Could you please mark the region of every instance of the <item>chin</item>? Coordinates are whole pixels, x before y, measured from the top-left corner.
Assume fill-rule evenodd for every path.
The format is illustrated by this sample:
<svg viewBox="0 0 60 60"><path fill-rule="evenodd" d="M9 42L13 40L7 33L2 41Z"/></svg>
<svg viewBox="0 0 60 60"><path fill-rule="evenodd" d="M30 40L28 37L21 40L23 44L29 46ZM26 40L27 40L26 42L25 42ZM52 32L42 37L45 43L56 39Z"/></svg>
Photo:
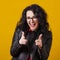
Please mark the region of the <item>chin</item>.
<svg viewBox="0 0 60 60"><path fill-rule="evenodd" d="M30 27L31 31L35 31L37 29L35 28L31 28Z"/></svg>

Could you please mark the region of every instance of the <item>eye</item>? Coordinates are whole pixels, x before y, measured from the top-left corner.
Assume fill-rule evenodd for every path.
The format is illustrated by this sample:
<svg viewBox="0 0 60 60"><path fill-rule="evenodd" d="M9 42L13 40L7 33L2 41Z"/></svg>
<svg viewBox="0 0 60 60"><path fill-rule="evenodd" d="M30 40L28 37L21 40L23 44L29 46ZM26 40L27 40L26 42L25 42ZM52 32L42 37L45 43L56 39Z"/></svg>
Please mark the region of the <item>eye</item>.
<svg viewBox="0 0 60 60"><path fill-rule="evenodd" d="M26 19L29 20L33 19L31 20L37 20L37 17L35 16L31 17L27 17Z"/></svg>
<svg viewBox="0 0 60 60"><path fill-rule="evenodd" d="M32 19L29 17L25 18L28 19Z"/></svg>
<svg viewBox="0 0 60 60"><path fill-rule="evenodd" d="M37 20L37 17L35 16L33 16L33 20Z"/></svg>

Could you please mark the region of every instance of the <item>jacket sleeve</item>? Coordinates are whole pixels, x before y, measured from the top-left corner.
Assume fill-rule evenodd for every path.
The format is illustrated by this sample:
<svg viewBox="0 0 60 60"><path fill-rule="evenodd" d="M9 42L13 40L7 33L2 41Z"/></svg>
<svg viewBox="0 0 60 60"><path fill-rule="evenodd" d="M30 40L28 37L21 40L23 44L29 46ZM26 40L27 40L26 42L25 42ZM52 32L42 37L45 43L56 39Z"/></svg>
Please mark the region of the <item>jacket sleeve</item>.
<svg viewBox="0 0 60 60"><path fill-rule="evenodd" d="M45 36L42 41L43 45L44 46L40 49L39 50L40 56L42 60L47 60L47 59L49 55L50 50L52 42L52 33L51 32L47 32L49 33L45 34Z"/></svg>
<svg viewBox="0 0 60 60"><path fill-rule="evenodd" d="M19 43L19 38L20 40L19 35L21 38L21 34L19 29L17 29L14 34L12 44L10 51L10 54L14 57L18 56L21 50L21 45ZM20 32L20 36L19 34Z"/></svg>

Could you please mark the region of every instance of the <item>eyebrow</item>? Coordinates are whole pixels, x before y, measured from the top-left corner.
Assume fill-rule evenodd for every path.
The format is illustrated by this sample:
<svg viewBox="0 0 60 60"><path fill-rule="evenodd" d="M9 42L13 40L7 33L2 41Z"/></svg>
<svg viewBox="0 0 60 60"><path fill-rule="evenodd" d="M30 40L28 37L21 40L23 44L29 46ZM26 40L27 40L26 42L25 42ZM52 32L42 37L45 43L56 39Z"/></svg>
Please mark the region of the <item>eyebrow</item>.
<svg viewBox="0 0 60 60"><path fill-rule="evenodd" d="M29 16L26 18L36 18L36 16L31 17Z"/></svg>

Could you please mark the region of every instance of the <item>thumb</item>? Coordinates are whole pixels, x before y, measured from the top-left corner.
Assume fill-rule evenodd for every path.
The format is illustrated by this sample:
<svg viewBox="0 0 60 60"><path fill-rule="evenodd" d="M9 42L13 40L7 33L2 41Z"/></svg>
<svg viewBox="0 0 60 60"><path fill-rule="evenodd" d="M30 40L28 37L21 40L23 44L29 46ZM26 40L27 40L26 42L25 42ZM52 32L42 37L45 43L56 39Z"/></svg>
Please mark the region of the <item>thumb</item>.
<svg viewBox="0 0 60 60"><path fill-rule="evenodd" d="M42 34L40 34L39 37L39 39L42 39Z"/></svg>
<svg viewBox="0 0 60 60"><path fill-rule="evenodd" d="M25 37L25 34L22 30L22 37Z"/></svg>

